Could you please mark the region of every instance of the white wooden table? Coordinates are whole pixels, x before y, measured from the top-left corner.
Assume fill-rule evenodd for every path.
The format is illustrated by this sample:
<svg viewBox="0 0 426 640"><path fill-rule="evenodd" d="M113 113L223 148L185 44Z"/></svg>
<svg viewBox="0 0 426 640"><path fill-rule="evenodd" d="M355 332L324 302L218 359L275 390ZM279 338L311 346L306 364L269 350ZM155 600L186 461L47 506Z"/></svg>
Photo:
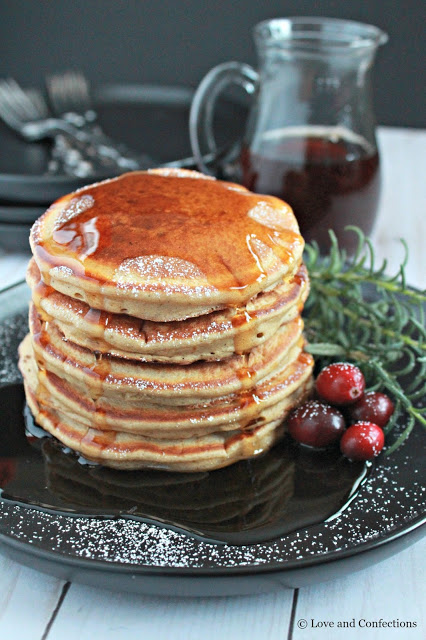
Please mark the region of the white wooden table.
<svg viewBox="0 0 426 640"><path fill-rule="evenodd" d="M282 640L364 638L374 639L403 638L409 640L420 640L426 638L426 538L401 553L373 567L335 581L294 591L286 590L272 595L193 599L145 597L122 593L115 593L63 581L20 566L0 555L0 640L76 640L113 640L140 640L148 637L157 640L207 640L230 636L234 640ZM424 288L426 280L426 131L389 128L380 128L379 139L383 163L384 185L379 216L373 236L378 258L387 258L390 272L396 271L404 253L398 238L405 237L410 249L410 260L407 267L407 281L413 285ZM23 278L28 255L3 252L0 256L0 289ZM381 619L417 622L416 628L327 628L311 625L323 621L371 621ZM301 629L296 623L302 619L308 622L308 629Z"/></svg>

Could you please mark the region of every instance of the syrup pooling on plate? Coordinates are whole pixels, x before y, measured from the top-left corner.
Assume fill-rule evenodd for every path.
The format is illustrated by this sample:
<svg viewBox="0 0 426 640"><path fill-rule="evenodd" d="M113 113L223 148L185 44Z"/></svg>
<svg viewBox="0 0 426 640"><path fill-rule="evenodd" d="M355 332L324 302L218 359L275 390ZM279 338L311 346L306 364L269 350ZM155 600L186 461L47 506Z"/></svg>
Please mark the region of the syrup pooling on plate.
<svg viewBox="0 0 426 640"><path fill-rule="evenodd" d="M339 510L353 494L353 490L366 475L366 467L360 463L350 463L335 450L319 452L299 449L288 438L260 457L239 462L227 468L207 473L183 474L152 470L123 472L85 463L34 424L30 412L25 410L27 439L23 417L24 396L21 384L0 389L0 412L3 418L0 434L0 446L3 456L0 462L1 496L4 500L58 513L70 513L96 517L103 516L138 519L181 530L205 539L240 545L270 540L290 532L327 519Z"/></svg>
<svg viewBox="0 0 426 640"><path fill-rule="evenodd" d="M117 284L125 286L132 281L132 274L139 275L148 281L161 278L205 280L211 287L221 290L243 290L253 282L262 280L268 270L278 268L274 262L291 266L303 243L290 207L272 197L255 195L235 185L207 179L170 177L138 172L89 187L70 197L65 197L54 206L62 206L49 237L42 237L33 231L36 262L78 269L76 273L87 278L100 277L92 271L93 261L101 263L114 273ZM41 269L44 277L47 270Z"/></svg>

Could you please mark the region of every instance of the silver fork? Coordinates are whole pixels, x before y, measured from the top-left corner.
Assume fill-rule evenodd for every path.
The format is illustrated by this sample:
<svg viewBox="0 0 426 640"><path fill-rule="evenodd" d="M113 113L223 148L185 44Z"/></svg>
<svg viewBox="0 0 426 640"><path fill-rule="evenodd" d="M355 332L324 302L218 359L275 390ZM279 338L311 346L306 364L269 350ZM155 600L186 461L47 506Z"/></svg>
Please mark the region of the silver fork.
<svg viewBox="0 0 426 640"><path fill-rule="evenodd" d="M93 130L93 126L97 118L97 113L93 110L89 84L87 78L80 72L70 70L62 73L58 73L50 75L46 78L46 85L50 103L55 114L66 119L80 127L88 127Z"/></svg>
<svg viewBox="0 0 426 640"><path fill-rule="evenodd" d="M100 126L96 123L97 115L92 106L89 82L81 72L73 71L66 71L62 73L53 74L47 77L46 84L48 95L54 114L79 128L89 136L91 147L88 151L89 155L115 162L120 169L138 169L151 167L157 164L149 155L139 153L130 149L124 145L115 141L104 133Z"/></svg>
<svg viewBox="0 0 426 640"><path fill-rule="evenodd" d="M0 80L0 116L14 131L18 133L26 140L32 142L51 138L54 142L48 164L48 173L52 175L65 174L84 178L93 175L109 175L119 172L116 162L106 158L100 158L94 154L90 157L91 142L89 134L72 124L61 119L50 117L48 106L41 92L35 89L25 90L13 79Z"/></svg>
<svg viewBox="0 0 426 640"><path fill-rule="evenodd" d="M46 86L49 99L54 114L64 119L85 131L91 133L93 146L91 154L98 153L101 157L110 158L118 162L135 161L137 165L133 168L147 168L157 166L157 162L145 154L140 154L130 149L126 145L116 142L105 134L97 122L97 115L93 107L89 82L82 72L69 70L61 73L52 74L46 78ZM195 167L195 160L193 156L161 164L162 167L175 168ZM218 159L219 154L209 154L202 158L208 164Z"/></svg>
<svg viewBox="0 0 426 640"><path fill-rule="evenodd" d="M57 118L49 117L48 107L41 93L34 90L24 91L14 79L0 80L0 116L4 122L28 141L37 141L48 138L52 138L61 133L84 142L88 137L85 133L70 123Z"/></svg>
<svg viewBox="0 0 426 640"><path fill-rule="evenodd" d="M53 139L54 143L50 153L47 170L48 175L66 174L87 177L91 169L77 148L83 144L79 139L79 132L50 118L48 106L41 92L35 89L23 90L14 79L0 80L0 116L11 128L25 139L32 142L48 138Z"/></svg>
<svg viewBox="0 0 426 640"><path fill-rule="evenodd" d="M49 164L49 173L64 173L81 177L88 177L92 175L117 173L127 170L152 167L159 165L146 155L138 156L136 161L122 157L114 152L112 157L108 152L104 155L98 154L98 145L93 143L93 136L83 127L78 127L74 124L61 118L54 118L50 117L48 106L42 94L36 90L23 90L16 81L10 78L6 80L0 80L0 116L8 126L28 141L39 141L45 139L51 139L55 142L52 152L52 158ZM194 167L194 157L189 157L183 159L165 163L160 166L166 167ZM214 162L216 154L210 154L203 159L207 163Z"/></svg>

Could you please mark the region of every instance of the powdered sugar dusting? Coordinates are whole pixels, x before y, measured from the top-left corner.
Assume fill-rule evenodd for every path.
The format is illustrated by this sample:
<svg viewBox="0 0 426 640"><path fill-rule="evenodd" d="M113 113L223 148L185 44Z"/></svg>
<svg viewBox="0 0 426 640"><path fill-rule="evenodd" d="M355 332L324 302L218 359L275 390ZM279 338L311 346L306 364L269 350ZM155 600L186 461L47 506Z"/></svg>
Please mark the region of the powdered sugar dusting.
<svg viewBox="0 0 426 640"><path fill-rule="evenodd" d="M274 207L269 203L265 201L260 201L253 207L249 211L247 215L254 220L263 225L274 230L281 231L289 228L288 219L288 210L292 211L289 206L282 202L280 207Z"/></svg>
<svg viewBox="0 0 426 640"><path fill-rule="evenodd" d="M85 211L93 207L94 203L94 198L89 193L81 196L72 198L59 213L55 221L54 229L57 230L65 224Z"/></svg>
<svg viewBox="0 0 426 640"><path fill-rule="evenodd" d="M190 178L195 179L199 179L216 180L213 176L206 175L194 170L190 170L181 168L173 167L165 167L161 168L148 169L147 173L159 175L165 177Z"/></svg>
<svg viewBox="0 0 426 640"><path fill-rule="evenodd" d="M153 255L141 256L135 258L127 259L121 264L116 273L116 279L119 282L135 275L148 279L158 279L163 277L180 278L187 278L194 279L203 277L202 271L192 263L185 260L173 257Z"/></svg>
<svg viewBox="0 0 426 640"><path fill-rule="evenodd" d="M17 352L18 346L21 341L28 332L28 319L26 314L21 313L7 318L1 321L0 326L0 384L12 384L18 382L21 378L17 365Z"/></svg>
<svg viewBox="0 0 426 640"><path fill-rule="evenodd" d="M197 266L190 262L179 258L157 255L148 255L124 260L114 274L112 280L116 283L118 288L123 289L137 295L138 287L150 286L158 284L161 289L172 292L177 291L193 292L197 295L207 295L216 289L207 283L205 275ZM193 282L195 286L188 286L188 281Z"/></svg>
<svg viewBox="0 0 426 640"><path fill-rule="evenodd" d="M31 229L30 236L33 242L37 245L41 243L42 241L43 229L43 225L46 218L51 208L51 206L43 215L36 219Z"/></svg>
<svg viewBox="0 0 426 640"><path fill-rule="evenodd" d="M73 271L70 267L63 265L53 267L50 271L50 276L53 277L61 275L62 279L68 277L72 276L74 272Z"/></svg>

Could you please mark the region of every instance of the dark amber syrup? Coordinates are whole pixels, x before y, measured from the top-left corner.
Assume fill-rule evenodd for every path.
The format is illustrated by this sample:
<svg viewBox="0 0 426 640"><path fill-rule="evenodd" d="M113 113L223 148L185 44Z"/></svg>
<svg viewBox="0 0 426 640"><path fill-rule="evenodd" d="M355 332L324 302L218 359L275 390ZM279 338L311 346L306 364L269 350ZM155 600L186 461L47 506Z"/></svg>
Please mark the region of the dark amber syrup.
<svg viewBox="0 0 426 640"><path fill-rule="evenodd" d="M55 513L91 517L126 517L169 527L204 539L233 544L250 544L273 539L288 533L331 518L353 498L359 485L367 475L368 468L361 463L351 463L342 457L336 449L316 452L296 445L287 437L270 451L253 459L239 462L226 468L206 473L173 473L155 470L133 471L118 471L87 463L37 426L26 407L24 420L24 394L21 384L0 388L0 409L2 420L0 435L0 483L2 500Z"/></svg>
<svg viewBox="0 0 426 640"><path fill-rule="evenodd" d="M254 151L247 147L243 148L241 158L243 184L252 191L271 194L280 197L292 206L300 227L301 232L306 241L316 240L323 252L329 251L330 243L328 230L332 228L343 245L351 252L356 248L356 234L345 233L344 228L349 225L359 226L367 234L371 231L378 203L380 189L379 160L377 153L368 143L336 135L309 135L308 128L305 135L278 137L260 143L260 151Z"/></svg>

